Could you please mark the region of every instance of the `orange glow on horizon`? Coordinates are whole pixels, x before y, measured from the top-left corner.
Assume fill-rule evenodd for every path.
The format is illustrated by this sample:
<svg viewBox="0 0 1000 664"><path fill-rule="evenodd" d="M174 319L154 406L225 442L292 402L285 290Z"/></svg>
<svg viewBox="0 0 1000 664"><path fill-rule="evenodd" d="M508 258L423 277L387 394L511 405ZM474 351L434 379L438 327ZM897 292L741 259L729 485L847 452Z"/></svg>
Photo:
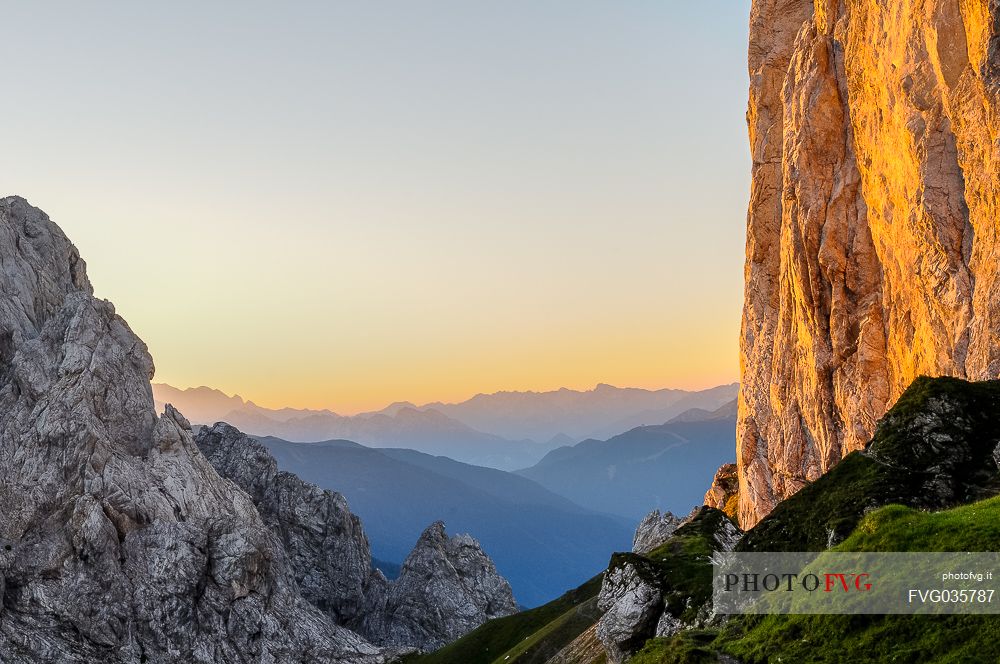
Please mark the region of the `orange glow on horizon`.
<svg viewBox="0 0 1000 664"><path fill-rule="evenodd" d="M315 3L295 13L275 2L240 13L238 30L228 9L202 2L197 21L179 21L174 5L145 3L129 12L89 4L53 14L28 3L16 11L19 29L6 36L10 52L36 52L43 34L46 58L26 58L8 73L10 89L37 91L36 103L7 105L8 125L18 129L5 138L5 193L21 194L59 224L84 257L97 297L107 298L149 348L157 368L156 381L179 387L204 385L272 407L328 408L344 414L379 409L394 401L454 402L498 390L592 389L599 382L618 386L701 388L736 380L751 164L746 135L748 1L706 3L582 3L569 15L553 3L524 3L515 16L500 3L457 3L444 13L417 3Z"/></svg>
<svg viewBox="0 0 1000 664"><path fill-rule="evenodd" d="M525 387L504 386L471 391L459 389L433 397L411 398L405 395L389 398L374 397L366 401L327 402L322 396L304 400L289 401L285 398L295 399L294 394L283 391L267 394L260 398L244 391L224 389L217 386L198 384L178 384L156 377L153 383L165 383L179 389L206 387L219 390L229 396L238 396L244 400L268 409L289 408L315 410L328 410L340 415L348 416L381 410L393 403L408 402L420 407L432 403L461 403L479 394L492 394L500 392L552 392L563 388L580 392L593 391L598 384L607 384L619 388L634 388L655 391L662 389L678 389L690 391L697 391L739 382L737 376L721 376L717 379L693 379L689 381L680 380L657 383L599 381L579 384L562 384L536 385Z"/></svg>
<svg viewBox="0 0 1000 664"><path fill-rule="evenodd" d="M405 401L420 405L437 402L458 403L481 393L537 391L546 392L563 388L587 392L602 383L621 388L701 390L738 381L736 343L729 344L732 353L714 352L724 341L708 336L700 346L690 345L672 353L657 339L618 348L589 346L583 338L570 340L555 352L536 347L516 352L512 349L492 354L468 348L450 364L427 353L406 358L383 357L381 362L343 366L338 376L335 358L317 358L313 363L288 365L263 379L248 372L231 378L222 366L213 371L202 371L191 377L163 371L153 379L180 388L207 386L267 408L287 407L329 410L344 415L380 410L392 403Z"/></svg>

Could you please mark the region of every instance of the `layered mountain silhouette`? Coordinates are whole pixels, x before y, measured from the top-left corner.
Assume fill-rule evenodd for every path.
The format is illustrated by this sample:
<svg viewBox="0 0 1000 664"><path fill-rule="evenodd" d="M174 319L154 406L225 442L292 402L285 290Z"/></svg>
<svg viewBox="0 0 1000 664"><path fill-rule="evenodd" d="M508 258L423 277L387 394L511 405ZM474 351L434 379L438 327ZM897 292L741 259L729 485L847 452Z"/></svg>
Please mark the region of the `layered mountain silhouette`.
<svg viewBox="0 0 1000 664"><path fill-rule="evenodd" d="M607 438L638 426L662 424L690 408L701 408L711 411L734 399L738 391L738 384L734 383L699 391L671 389L650 390L635 388L621 388L601 383L589 392L565 389L546 392L516 391L481 394L458 404L431 403L426 406L477 429L516 439L525 438L540 441L549 441L558 436L566 436L577 441L589 438Z"/></svg>
<svg viewBox="0 0 1000 664"><path fill-rule="evenodd" d="M378 447L407 447L480 465L504 469L513 469L536 462L551 448L528 440L514 441L476 430L431 408L419 409L409 404L394 404L383 411L344 417L330 410L284 409L266 409L235 395L231 397L217 390L205 387L180 390L164 384L154 384L154 396L159 404L170 403L191 414L191 422L208 426L218 421L224 421L250 434L275 437L301 442L316 442L333 439L347 439Z"/></svg>
<svg viewBox="0 0 1000 664"><path fill-rule="evenodd" d="M192 423L209 425L222 420L254 435L271 436L298 442L315 442L334 439L352 440L369 446L410 448L434 455L441 455L472 464L508 470L532 466L551 450L589 438L607 438L638 426L661 424L692 408L711 412L735 397L738 387L736 383L695 392L669 389L649 390L599 385L589 392L564 389L547 392L503 392L479 395L457 404L434 403L421 406L399 401L379 411L346 416L331 411L287 408L270 409L208 387L181 390L165 384L153 384L154 396L159 405L170 402L189 415Z"/></svg>
<svg viewBox="0 0 1000 664"><path fill-rule="evenodd" d="M702 502L705 487L710 486L715 472L720 465L734 460L733 443L736 425L735 401L730 401L713 411L688 409L666 424L639 427L605 440L593 439L553 450L536 465L517 472L556 493L587 507L618 514L637 521L654 508L685 514Z"/></svg>

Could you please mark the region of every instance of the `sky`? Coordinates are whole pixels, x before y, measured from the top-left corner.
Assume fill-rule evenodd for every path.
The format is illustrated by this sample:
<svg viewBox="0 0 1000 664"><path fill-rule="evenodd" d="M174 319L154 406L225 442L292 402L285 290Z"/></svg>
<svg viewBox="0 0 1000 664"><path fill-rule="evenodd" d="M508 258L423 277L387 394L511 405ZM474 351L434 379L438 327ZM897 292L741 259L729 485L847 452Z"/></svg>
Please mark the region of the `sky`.
<svg viewBox="0 0 1000 664"><path fill-rule="evenodd" d="M750 166L745 124L748 0L604 0L468 1L345 0L338 2L5 3L0 55L5 63L0 195L19 194L47 212L81 250L98 297L107 298L151 348L158 380L180 387L208 385L264 405L327 408L350 414L397 401L459 401L480 392L591 388L600 381L621 386L702 388L737 380L745 221Z"/></svg>

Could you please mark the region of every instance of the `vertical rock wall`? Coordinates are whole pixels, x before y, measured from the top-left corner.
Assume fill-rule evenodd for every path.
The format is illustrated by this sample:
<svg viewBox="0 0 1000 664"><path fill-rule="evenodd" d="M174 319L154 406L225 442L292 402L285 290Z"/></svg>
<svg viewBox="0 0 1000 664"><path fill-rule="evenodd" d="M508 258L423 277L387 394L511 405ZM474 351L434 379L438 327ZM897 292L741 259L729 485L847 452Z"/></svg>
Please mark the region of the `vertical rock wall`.
<svg viewBox="0 0 1000 664"><path fill-rule="evenodd" d="M741 526L750 528L774 506L868 440L877 420L916 376L943 374L978 379L1000 376L1000 250L997 231L1000 226L1000 2L996 0L816 0L754 0L750 24L748 121L753 164L745 272L746 286L741 346L742 382L739 404L738 457Z"/></svg>

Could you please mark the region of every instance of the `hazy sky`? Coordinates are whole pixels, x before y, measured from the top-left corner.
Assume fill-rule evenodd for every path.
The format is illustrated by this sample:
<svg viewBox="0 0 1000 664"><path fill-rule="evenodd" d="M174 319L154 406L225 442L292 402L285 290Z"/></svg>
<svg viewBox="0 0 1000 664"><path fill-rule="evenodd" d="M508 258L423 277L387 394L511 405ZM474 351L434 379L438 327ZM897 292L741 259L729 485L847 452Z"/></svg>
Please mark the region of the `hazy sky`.
<svg viewBox="0 0 1000 664"><path fill-rule="evenodd" d="M398 401L454 400L502 389L590 388L597 382L646 387L702 387L736 380L749 164L745 125L747 0L396 1L359 0L348 2L4 3L1 193L18 193L48 212L82 251L98 295L110 299L152 349L159 380L182 387L206 384L269 405L328 407L347 413Z"/></svg>

